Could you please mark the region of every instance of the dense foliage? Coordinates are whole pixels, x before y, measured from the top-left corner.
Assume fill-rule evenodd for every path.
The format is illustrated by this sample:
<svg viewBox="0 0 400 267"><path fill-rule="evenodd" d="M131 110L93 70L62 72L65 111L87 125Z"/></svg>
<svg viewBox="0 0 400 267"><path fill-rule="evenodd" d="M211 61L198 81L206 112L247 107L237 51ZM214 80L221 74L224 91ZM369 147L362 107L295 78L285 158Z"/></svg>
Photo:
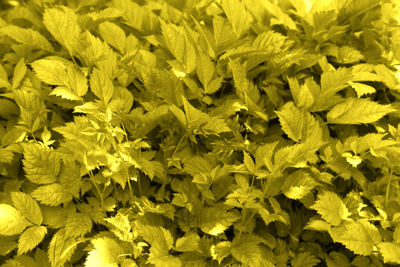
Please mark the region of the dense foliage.
<svg viewBox="0 0 400 267"><path fill-rule="evenodd" d="M161 266L297 266L380 266L400 263L400 66L400 8L396 0L339 0L333 1L273 0L89 0L30 0L11 2L0 14L0 260L4 266L56 267L61 266Z"/></svg>

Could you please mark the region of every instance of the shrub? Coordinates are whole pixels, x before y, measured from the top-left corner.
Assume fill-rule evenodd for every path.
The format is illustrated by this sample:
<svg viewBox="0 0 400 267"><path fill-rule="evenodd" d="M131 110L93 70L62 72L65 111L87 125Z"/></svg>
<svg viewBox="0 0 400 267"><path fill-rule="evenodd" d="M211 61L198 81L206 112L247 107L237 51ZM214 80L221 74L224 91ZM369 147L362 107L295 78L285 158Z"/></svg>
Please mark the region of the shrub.
<svg viewBox="0 0 400 267"><path fill-rule="evenodd" d="M216 0L188 1L137 0L47 1L29 0L25 1L9 1L9 8L1 10L0 27L0 142L1 201L0 206L0 251L2 266L241 266L380 266L400 263L400 115L399 111L400 85L400 7L397 1L357 0L312 1L308 0Z"/></svg>

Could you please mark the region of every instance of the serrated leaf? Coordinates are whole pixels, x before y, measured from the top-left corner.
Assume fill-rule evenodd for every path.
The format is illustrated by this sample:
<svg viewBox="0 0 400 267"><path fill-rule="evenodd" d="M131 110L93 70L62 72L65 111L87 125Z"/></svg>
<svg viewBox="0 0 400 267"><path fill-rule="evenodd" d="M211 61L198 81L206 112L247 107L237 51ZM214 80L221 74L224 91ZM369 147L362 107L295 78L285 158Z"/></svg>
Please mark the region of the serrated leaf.
<svg viewBox="0 0 400 267"><path fill-rule="evenodd" d="M137 229L146 241L151 245L149 258L148 262L161 267L163 263L167 266L174 266L170 264L175 264L175 266L180 266L180 262L178 258L176 258L169 254L170 249L172 248L174 241L173 237L170 232L170 231L162 227L158 227L154 226L139 224Z"/></svg>
<svg viewBox="0 0 400 267"><path fill-rule="evenodd" d="M323 95L330 96L347 87L351 81L353 81L354 77L351 69L344 68L340 68L338 69L333 71L323 72L321 75L321 92Z"/></svg>
<svg viewBox="0 0 400 267"><path fill-rule="evenodd" d="M302 112L295 106L293 102L289 102L284 105L280 111L276 111L277 114L283 131L287 134L288 137L297 142L300 141L302 135L302 131L304 122L304 117Z"/></svg>
<svg viewBox="0 0 400 267"><path fill-rule="evenodd" d="M227 132L231 131L230 129L223 120L217 117L212 117L206 113L203 112L193 107L187 99L182 95L182 101L184 105L185 115L186 119L184 125L193 130L198 130L200 129L204 131L204 134L218 134L223 132ZM182 123L183 117L181 112L175 108L170 109L174 114Z"/></svg>
<svg viewBox="0 0 400 267"><path fill-rule="evenodd" d="M27 70L27 69L24 58L21 58L16 65L14 69L13 78L12 88L15 89L19 87L22 81L26 74Z"/></svg>
<svg viewBox="0 0 400 267"><path fill-rule="evenodd" d="M378 246L379 250L383 257L385 263L393 263L400 264L400 244L392 242L381 242Z"/></svg>
<svg viewBox="0 0 400 267"><path fill-rule="evenodd" d="M361 83L351 82L350 84L352 88L356 91L357 95L359 98L364 95L368 94L372 94L376 92L376 89L374 87Z"/></svg>
<svg viewBox="0 0 400 267"><path fill-rule="evenodd" d="M42 81L49 84L54 85L64 85L65 78L66 74L66 68L62 61L61 60L57 60L50 58L43 58L45 59L40 59L33 62L31 64L32 67L35 72L36 76Z"/></svg>
<svg viewBox="0 0 400 267"><path fill-rule="evenodd" d="M345 219L350 215L348 210L341 198L336 194L332 192L328 191L324 191L318 195L318 200L310 207L316 210L320 214L322 218L332 225L337 226Z"/></svg>
<svg viewBox="0 0 400 267"><path fill-rule="evenodd" d="M343 102L336 105L327 113L327 118L329 123L340 124L351 124L372 123L377 121L387 114L395 111L396 110L389 105L382 105L367 99L349 98Z"/></svg>
<svg viewBox="0 0 400 267"><path fill-rule="evenodd" d="M75 238L66 236L64 228L54 234L50 242L48 249L48 258L50 262L52 267L63 266L65 262L67 262L72 256L77 244Z"/></svg>
<svg viewBox="0 0 400 267"><path fill-rule="evenodd" d="M117 267L120 262L123 258L120 257L121 254L124 254L124 250L121 247L115 240L108 237L102 237L91 240L94 247L94 249L89 252L85 262L85 266L88 267L97 266L101 267L102 266Z"/></svg>
<svg viewBox="0 0 400 267"><path fill-rule="evenodd" d="M323 220L315 219L311 219L304 228L305 229L319 231L329 231L331 227L331 225Z"/></svg>
<svg viewBox="0 0 400 267"><path fill-rule="evenodd" d="M291 266L294 267L312 267L318 264L320 261L317 257L309 252L302 252L304 253L297 254L295 258L291 260Z"/></svg>
<svg viewBox="0 0 400 267"><path fill-rule="evenodd" d="M9 236L21 233L29 224L18 210L11 206L7 204L0 204L0 235L4 235Z"/></svg>
<svg viewBox="0 0 400 267"><path fill-rule="evenodd" d="M234 32L233 31L232 26L227 19L220 16L215 16L213 20L213 32L215 44L216 46L217 54L224 51L229 48L235 45L237 40L237 37L236 37Z"/></svg>
<svg viewBox="0 0 400 267"><path fill-rule="evenodd" d="M372 254L374 246L381 242L381 236L379 231L374 225L369 222L365 220L360 220L356 221L352 221L348 223L344 224L339 227L331 228L329 232L334 241L342 243L345 247L358 254L366 256Z"/></svg>
<svg viewBox="0 0 400 267"><path fill-rule="evenodd" d="M176 242L175 246L175 250L183 252L192 251L200 251L199 243L200 239L199 235L197 233L191 232L190 233L186 233L185 236L182 237L177 239Z"/></svg>
<svg viewBox="0 0 400 267"><path fill-rule="evenodd" d="M287 28L293 30L297 31L297 26L296 24L289 15L283 12L281 8L277 5L270 1L263 1L261 2L263 6L268 12L268 13L274 17L271 21L271 25L275 25L277 24L282 25Z"/></svg>
<svg viewBox="0 0 400 267"><path fill-rule="evenodd" d="M263 256L259 246L257 245L263 242L263 239L255 235L251 234L242 234L235 237L233 241L233 246L231 250L231 255L242 263L247 266L260 266Z"/></svg>
<svg viewBox="0 0 400 267"><path fill-rule="evenodd" d="M67 219L65 222L65 232L66 236L70 236L75 237L83 236L91 231L92 227L92 221L89 215L85 213L75 213L74 215L70 216L69 215Z"/></svg>
<svg viewBox="0 0 400 267"><path fill-rule="evenodd" d="M183 27L168 23L167 25L163 20L161 24L162 34L167 47L174 56L183 66L186 73L191 73L195 69L196 65L196 52L195 48L189 38L187 33Z"/></svg>
<svg viewBox="0 0 400 267"><path fill-rule="evenodd" d="M255 166L255 164L253 160L250 155L246 152L244 150L243 154L244 156L243 161L246 167L250 172L250 173L254 173L256 169Z"/></svg>
<svg viewBox="0 0 400 267"><path fill-rule="evenodd" d="M99 31L104 41L106 41L108 44L117 49L122 53L126 52L125 51L126 45L126 35L124 31L117 24L108 21L101 23L99 26Z"/></svg>
<svg viewBox="0 0 400 267"><path fill-rule="evenodd" d="M26 219L32 223L37 225L41 225L43 220L43 218L41 210L39 206L35 200L32 197L25 193L21 192L11 192L11 197L14 207L16 207Z"/></svg>
<svg viewBox="0 0 400 267"><path fill-rule="evenodd" d="M216 236L224 232L228 228L236 221L240 218L235 212L231 211L227 211L221 208L215 207L206 207L208 208L203 208L199 216L199 226L202 231L208 234Z"/></svg>
<svg viewBox="0 0 400 267"><path fill-rule="evenodd" d="M43 226L33 226L28 228L23 232L19 238L18 243L18 254L20 255L25 253L33 249L40 243L41 243L45 236L47 232L47 228Z"/></svg>
<svg viewBox="0 0 400 267"><path fill-rule="evenodd" d="M222 0L221 5L227 17L232 25L233 31L238 39L239 38L243 35L243 33L249 29L251 20L251 16L250 15L247 11L245 6L241 1L237 0Z"/></svg>
<svg viewBox="0 0 400 267"><path fill-rule="evenodd" d="M152 9L145 6L140 5L135 2L127 0L113 0L112 4L115 9L121 12L120 14L124 17L124 23L137 30L146 33L153 32L159 28L159 22L158 17L152 11Z"/></svg>
<svg viewBox="0 0 400 267"><path fill-rule="evenodd" d="M314 96L310 88L311 84L311 83L315 83L313 79L312 78L308 78L304 84L300 85L297 79L293 78L288 78L289 86L290 86L290 90L297 107L307 109L311 107L315 100Z"/></svg>
<svg viewBox="0 0 400 267"><path fill-rule="evenodd" d="M88 89L87 80L85 76L82 71L75 66L70 63L65 62L58 58L49 58L51 57L37 60L31 64L38 78L42 81L49 84L56 85L60 86L56 88L49 94L54 95L61 96L66 99L73 100L80 100L81 96L85 95Z"/></svg>
<svg viewBox="0 0 400 267"><path fill-rule="evenodd" d="M103 100L105 104L108 104L114 92L114 86L111 80L107 75L107 74L95 68L92 72L91 74L90 81L90 87L92 91L99 99Z"/></svg>
<svg viewBox="0 0 400 267"><path fill-rule="evenodd" d="M59 184L55 183L51 184L45 185L39 187L32 192L31 195L34 198L39 201L43 204L51 206L57 206L63 203L66 203L72 200L72 195L69 191Z"/></svg>
<svg viewBox="0 0 400 267"><path fill-rule="evenodd" d="M222 260L227 257L231 254L232 244L231 242L227 241L222 241L211 247L211 254L213 258L213 259L217 260L220 265L222 261Z"/></svg>
<svg viewBox="0 0 400 267"><path fill-rule="evenodd" d="M64 6L60 6L60 8L49 8L44 11L43 18L43 22L47 29L58 42L62 45L66 47L69 51L73 51L74 46L78 39L81 31L80 27L78 23L78 18L75 12L71 8Z"/></svg>
<svg viewBox="0 0 400 267"><path fill-rule="evenodd" d="M282 187L282 193L287 197L293 199L300 199L307 195L317 184L311 177L308 172L301 170L294 172L287 176L284 183Z"/></svg>
<svg viewBox="0 0 400 267"><path fill-rule="evenodd" d="M207 91L208 86L214 75L214 71L215 71L214 65L211 61L209 56L204 53L204 52L200 51L197 55L196 69L197 75L205 90L207 94L208 89Z"/></svg>
<svg viewBox="0 0 400 267"><path fill-rule="evenodd" d="M32 29L24 28L19 27L15 25L8 25L6 26L1 28L0 31L1 34L5 34L16 41L17 42L23 44L28 45L34 49L40 49L51 52L53 51L53 48L46 38L43 35L36 31Z"/></svg>
<svg viewBox="0 0 400 267"><path fill-rule="evenodd" d="M133 238L133 236L131 232L131 226L127 216L120 213L119 212L116 216L104 219L112 226L110 230L119 238L124 241L130 242Z"/></svg>
<svg viewBox="0 0 400 267"><path fill-rule="evenodd" d="M43 145L30 143L23 143L24 153L24 159L22 160L26 174L26 177L32 182L39 184L49 184L55 182L60 170L60 156L50 148Z"/></svg>

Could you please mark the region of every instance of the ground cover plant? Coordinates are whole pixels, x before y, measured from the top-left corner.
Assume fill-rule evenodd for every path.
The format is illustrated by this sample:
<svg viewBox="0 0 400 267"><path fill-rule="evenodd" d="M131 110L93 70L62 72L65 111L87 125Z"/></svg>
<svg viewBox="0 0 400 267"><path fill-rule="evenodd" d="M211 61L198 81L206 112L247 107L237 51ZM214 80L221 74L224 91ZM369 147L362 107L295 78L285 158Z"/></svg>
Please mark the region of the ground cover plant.
<svg viewBox="0 0 400 267"><path fill-rule="evenodd" d="M297 266L400 266L400 28L400 4L393 0L338 0L332 1L274 0L111 0L30 0L26 1L3 1L0 20L0 259L1 266L57 267L62 266L161 266Z"/></svg>

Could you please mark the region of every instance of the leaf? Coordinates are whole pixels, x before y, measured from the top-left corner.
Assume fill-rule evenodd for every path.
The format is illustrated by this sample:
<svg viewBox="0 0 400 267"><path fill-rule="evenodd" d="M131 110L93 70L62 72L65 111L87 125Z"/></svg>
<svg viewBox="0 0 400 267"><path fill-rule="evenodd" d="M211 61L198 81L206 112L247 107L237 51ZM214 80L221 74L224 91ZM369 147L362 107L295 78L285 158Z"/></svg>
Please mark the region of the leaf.
<svg viewBox="0 0 400 267"><path fill-rule="evenodd" d="M195 69L196 65L196 51L186 32L182 26L177 26L173 24L167 24L163 20L161 24L162 34L167 47L172 54L184 67L186 73L191 73Z"/></svg>
<svg viewBox="0 0 400 267"><path fill-rule="evenodd" d="M124 31L117 24L107 21L102 23L99 26L99 31L104 41L106 41L108 44L117 49L122 53L124 53L126 48L126 35Z"/></svg>
<svg viewBox="0 0 400 267"><path fill-rule="evenodd" d="M232 247L232 243L228 241L222 241L211 247L211 254L213 258L213 259L217 260L219 264L221 264L222 260L227 257L231 254Z"/></svg>
<svg viewBox="0 0 400 267"><path fill-rule="evenodd" d="M15 89L19 87L22 81L26 74L27 70L26 64L25 63L24 58L21 58L16 65L14 70L13 79L12 88Z"/></svg>
<svg viewBox="0 0 400 267"><path fill-rule="evenodd" d="M127 241L128 242L132 241L133 237L133 236L131 232L131 226L127 216L120 213L119 212L116 216L104 219L106 221L111 225L110 230L119 238L123 241Z"/></svg>
<svg viewBox="0 0 400 267"><path fill-rule="evenodd" d="M222 233L232 225L236 221L240 218L235 212L231 211L227 211L221 208L213 206L215 207L207 207L202 209L199 215L199 226L202 231L208 234L216 236Z"/></svg>
<svg viewBox="0 0 400 267"><path fill-rule="evenodd" d="M277 24L282 25L287 28L293 30L297 31L297 26L296 24L289 15L283 12L279 6L269 1L263 1L261 2L263 6L268 12L268 13L274 17L271 21L271 25L275 25Z"/></svg>
<svg viewBox="0 0 400 267"><path fill-rule="evenodd" d="M237 0L222 0L222 1L221 5L227 17L232 25L233 31L238 39L243 35L243 33L249 29L251 21L251 17L250 15L247 11L245 6L241 1Z"/></svg>
<svg viewBox="0 0 400 267"><path fill-rule="evenodd" d="M44 58L35 61L31 63L31 65L37 77L42 81L49 84L54 85L65 85L66 68L62 61L51 58Z"/></svg>
<svg viewBox="0 0 400 267"><path fill-rule="evenodd" d="M108 266L109 267L117 267L120 262L123 258L120 257L121 254L124 254L124 250L121 247L115 240L108 237L101 237L90 240L95 248L89 252L85 262L85 266L88 267L95 266L104 267Z"/></svg>
<svg viewBox="0 0 400 267"><path fill-rule="evenodd" d="M24 155L24 159L22 160L26 174L26 177L32 182L39 184L49 184L55 182L60 170L60 156L50 148L43 145L30 143L23 143Z"/></svg>
<svg viewBox="0 0 400 267"><path fill-rule="evenodd" d="M219 16L215 16L213 19L213 31L214 39L216 47L216 53L218 54L230 48L236 44L237 38L234 33L232 27L232 26L228 21L228 20Z"/></svg>
<svg viewBox="0 0 400 267"><path fill-rule="evenodd" d="M318 195L318 200L310 207L316 210L320 214L322 218L332 225L337 226L345 219L350 215L348 210L341 198L334 193L329 191L324 191Z"/></svg>
<svg viewBox="0 0 400 267"><path fill-rule="evenodd" d="M313 104L315 100L314 96L311 89L310 88L313 84L317 86L312 78L307 78L305 83L301 85L299 83L297 79L293 78L288 78L289 86L290 86L290 90L297 107L306 109L310 108Z"/></svg>
<svg viewBox="0 0 400 267"><path fill-rule="evenodd" d="M302 112L296 107L295 106L293 102L289 102L284 105L280 111L276 111L280 121L282 129L287 135L288 137L297 142L300 141L302 134L302 130L304 122L304 117Z"/></svg>
<svg viewBox="0 0 400 267"><path fill-rule="evenodd" d="M69 215L67 219L65 222L65 232L66 236L70 236L75 237L83 236L91 231L92 227L92 221L89 215L85 213L75 213L74 215L70 216Z"/></svg>
<svg viewBox="0 0 400 267"><path fill-rule="evenodd" d="M90 81L90 87L92 91L99 99L103 100L106 105L108 104L114 92L114 86L111 80L107 75L107 74L95 68L92 72L91 74Z"/></svg>
<svg viewBox="0 0 400 267"><path fill-rule="evenodd" d="M40 243L41 243L45 236L47 232L47 228L43 226L33 226L28 228L23 232L19 238L18 243L18 255L24 254L25 253L33 249Z"/></svg>
<svg viewBox="0 0 400 267"><path fill-rule="evenodd" d="M385 263L393 263L400 264L400 246L398 243L390 242L381 242L378 246L379 250L383 257Z"/></svg>
<svg viewBox="0 0 400 267"><path fill-rule="evenodd" d="M193 232L188 232L190 233L186 233L185 236L182 237L177 239L176 242L175 246L175 250L183 252L192 251L201 251L199 245L200 238L198 234Z"/></svg>
<svg viewBox="0 0 400 267"><path fill-rule="evenodd" d="M35 200L32 197L25 193L21 192L11 192L11 197L14 207L16 207L27 220L36 225L41 225L43 220L43 218L41 210L39 206Z"/></svg>
<svg viewBox="0 0 400 267"><path fill-rule="evenodd" d="M250 173L254 173L256 169L255 166L255 164L253 160L250 155L246 152L244 151L243 153L244 157L243 161L246 167L250 172Z"/></svg>
<svg viewBox="0 0 400 267"><path fill-rule="evenodd" d="M11 206L7 204L0 204L0 235L4 235L9 236L21 233L29 224L18 210Z"/></svg>
<svg viewBox="0 0 400 267"><path fill-rule="evenodd" d="M354 77L351 69L343 68L339 68L339 69L332 71L323 72L321 75L321 91L322 95L330 96L347 87L351 81L353 81Z"/></svg>
<svg viewBox="0 0 400 267"><path fill-rule="evenodd" d="M164 265L165 266L180 266L181 264L179 259L172 256L168 253L172 247L174 242L173 237L170 232L170 231L162 227L158 227L154 226L139 224L138 229L140 233L147 242L151 244L149 257L148 262L160 267Z"/></svg>
<svg viewBox="0 0 400 267"><path fill-rule="evenodd" d="M291 266L294 267L312 267L318 264L321 261L314 255L313 255L309 252L302 252L304 253L297 254L295 258L291 260Z"/></svg>
<svg viewBox="0 0 400 267"><path fill-rule="evenodd" d="M15 239L15 237L9 236L0 236L0 254L1 256L5 256L15 249L17 246L18 245Z"/></svg>
<svg viewBox="0 0 400 267"><path fill-rule="evenodd" d="M186 125L189 129L194 130L198 130L200 129L204 131L204 134L218 134L224 132L228 132L231 130L222 119L216 117L212 117L206 113L203 112L193 107L187 99L182 95L182 101L184 105L185 115L186 119L184 125ZM182 123L183 117L181 112L175 108L170 109L174 114Z"/></svg>
<svg viewBox="0 0 400 267"><path fill-rule="evenodd" d="M311 177L308 172L301 170L294 172L287 176L284 183L282 187L282 193L287 197L293 199L300 199L307 195L317 184Z"/></svg>
<svg viewBox="0 0 400 267"><path fill-rule="evenodd" d="M351 124L372 123L377 121L387 114L395 111L396 110L389 105L382 105L372 101L365 99L353 98L349 98L343 102L336 105L327 113L327 118L329 123L338 124Z"/></svg>
<svg viewBox="0 0 400 267"><path fill-rule="evenodd" d="M197 75L204 88L206 92L207 93L211 94L214 92L210 92L207 90L208 86L214 75L215 69L214 64L211 62L210 57L200 50L197 55L196 69Z"/></svg>
<svg viewBox="0 0 400 267"><path fill-rule="evenodd" d="M139 31L146 33L150 33L156 31L159 27L159 22L158 17L152 11L152 9L146 6L142 6L133 1L125 0L113 0L112 5L116 10L120 11L124 19L124 23L129 26Z"/></svg>
<svg viewBox="0 0 400 267"><path fill-rule="evenodd" d="M56 85L61 85L55 89L49 94L53 95L57 95L69 100L80 100L80 97L85 95L88 89L87 80L85 76L80 69L70 63L64 61L57 58L53 58L50 57L38 60L37 60L31 64L38 78L42 81L49 84Z"/></svg>
<svg viewBox="0 0 400 267"><path fill-rule="evenodd" d="M63 266L65 262L71 259L77 244L75 239L71 237L66 236L64 228L56 232L53 236L50 242L48 249L48 258L50 262L52 267Z"/></svg>
<svg viewBox="0 0 400 267"><path fill-rule="evenodd" d="M44 10L43 17L43 22L47 29L57 41L71 52L74 50L74 46L78 39L81 31L80 27L78 23L78 18L74 11L70 8L65 6L60 6L60 8L48 8Z"/></svg>
<svg viewBox="0 0 400 267"><path fill-rule="evenodd" d="M262 243L263 239L255 235L251 234L243 234L235 237L233 241L233 246L231 250L232 256L238 260L245 265L250 266L260 266L262 261L263 257L262 253L258 244Z"/></svg>
<svg viewBox="0 0 400 267"><path fill-rule="evenodd" d="M6 26L1 28L0 31L1 34L4 34L15 40L17 42L23 44L28 45L34 49L40 49L50 52L54 51L52 46L46 38L41 34L39 32L32 29L22 28L15 25L8 25Z"/></svg>
<svg viewBox="0 0 400 267"><path fill-rule="evenodd" d="M66 203L72 200L72 196L70 192L62 186L60 184L54 183L52 184L44 185L39 187L32 192L31 195L34 198L39 201L43 204L51 206L57 206L63 203Z"/></svg>
<svg viewBox="0 0 400 267"><path fill-rule="evenodd" d="M359 98L364 95L368 94L372 94L376 92L376 89L373 87L362 83L358 83L352 82L350 84L352 88L356 91L357 95Z"/></svg>
<svg viewBox="0 0 400 267"><path fill-rule="evenodd" d="M374 246L381 242L381 236L379 230L372 224L365 220L359 220L357 221L352 221L335 228L331 228L329 232L334 241L342 243L344 246L357 254L366 256L372 254Z"/></svg>

